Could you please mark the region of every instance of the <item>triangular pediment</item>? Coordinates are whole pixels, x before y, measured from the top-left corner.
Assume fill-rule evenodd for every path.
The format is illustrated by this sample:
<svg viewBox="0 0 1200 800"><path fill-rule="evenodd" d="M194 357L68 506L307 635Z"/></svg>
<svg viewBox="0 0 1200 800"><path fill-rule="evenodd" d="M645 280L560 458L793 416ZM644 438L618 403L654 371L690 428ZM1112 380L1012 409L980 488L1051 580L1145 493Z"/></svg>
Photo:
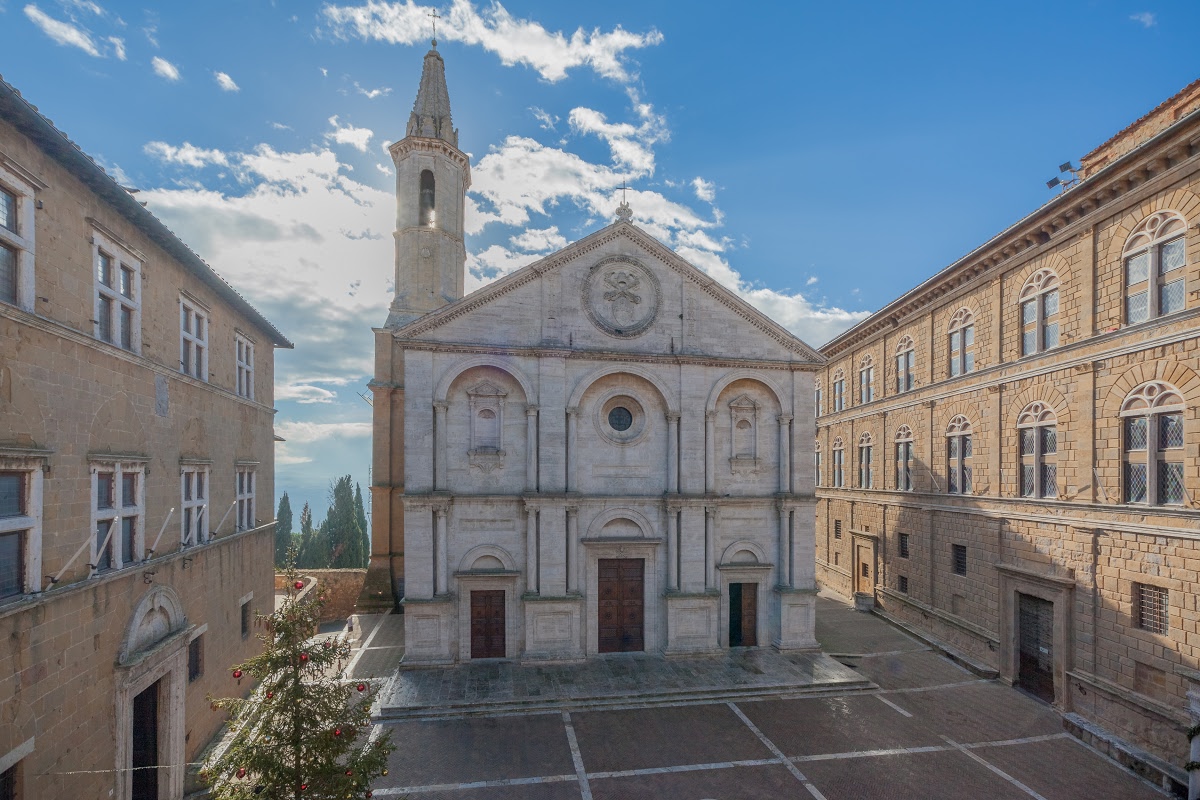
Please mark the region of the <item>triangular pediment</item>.
<svg viewBox="0 0 1200 800"><path fill-rule="evenodd" d="M460 299L393 331L396 339L515 346L562 346L568 348L705 354L744 357L756 342L763 358L820 364L825 360L811 347L631 222L619 221Z"/></svg>

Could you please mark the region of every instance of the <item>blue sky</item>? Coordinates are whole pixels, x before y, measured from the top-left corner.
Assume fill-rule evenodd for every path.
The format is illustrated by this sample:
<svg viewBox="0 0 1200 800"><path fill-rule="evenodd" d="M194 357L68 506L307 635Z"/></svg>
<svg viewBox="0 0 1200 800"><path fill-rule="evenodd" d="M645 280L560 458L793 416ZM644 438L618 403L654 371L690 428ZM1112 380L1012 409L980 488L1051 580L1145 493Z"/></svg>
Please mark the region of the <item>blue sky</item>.
<svg viewBox="0 0 1200 800"><path fill-rule="evenodd" d="M474 185L469 200L468 289L482 285L608 223L625 179L637 222L813 345L819 345L1051 198L1045 180L1200 75L1195 46L1200 10L1195 2L769 3L751 10L720 3L613 0L603 3L220 2L138 4L97 0L0 0L0 73L164 220L298 344L276 354L277 431L289 441L278 449L277 490L323 514L329 480L346 472L368 485L371 410L359 396L371 374L372 327L383 323L391 296L394 192L385 146L403 135L429 39L428 11L436 9L459 145L472 157Z"/></svg>

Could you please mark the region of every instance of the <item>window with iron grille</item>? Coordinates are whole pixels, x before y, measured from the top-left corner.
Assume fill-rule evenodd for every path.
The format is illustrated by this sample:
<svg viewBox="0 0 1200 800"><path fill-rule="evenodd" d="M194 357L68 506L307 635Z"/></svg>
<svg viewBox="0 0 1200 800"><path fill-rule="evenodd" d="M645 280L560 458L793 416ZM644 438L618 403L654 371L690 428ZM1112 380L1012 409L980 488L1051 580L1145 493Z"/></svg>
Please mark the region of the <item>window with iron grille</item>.
<svg viewBox="0 0 1200 800"><path fill-rule="evenodd" d="M1169 629L1169 615L1168 590L1153 585L1134 583L1134 599L1137 627L1158 634L1167 634Z"/></svg>
<svg viewBox="0 0 1200 800"><path fill-rule="evenodd" d="M899 556L902 558L910 558L910 534L902 533L899 536Z"/></svg>
<svg viewBox="0 0 1200 800"><path fill-rule="evenodd" d="M1173 211L1161 211L1152 214L1136 227L1127 240L1122 253L1125 272L1125 307L1126 323L1131 325L1184 310L1185 304L1186 243L1184 234L1188 226L1183 216Z"/></svg>
<svg viewBox="0 0 1200 800"><path fill-rule="evenodd" d="M203 649L203 641L204 637L202 633L190 641L188 649L188 678L189 682L193 682L198 679L203 675L204 666Z"/></svg>
<svg viewBox="0 0 1200 800"><path fill-rule="evenodd" d="M1019 444L1020 474L1020 489L1022 497L1041 498L1054 498L1058 497L1057 478L1057 430L1055 413L1049 405L1039 400L1028 405L1017 418Z"/></svg>
<svg viewBox="0 0 1200 800"><path fill-rule="evenodd" d="M834 521L834 539L842 539L842 522L840 519Z"/></svg>
<svg viewBox="0 0 1200 800"><path fill-rule="evenodd" d="M967 549L965 545L956 544L952 546L953 568L954 573L960 575L967 575Z"/></svg>
<svg viewBox="0 0 1200 800"><path fill-rule="evenodd" d="M1184 482L1184 402L1181 392L1172 385L1159 381L1151 381L1138 387L1128 395L1122 406L1123 470L1122 480L1124 501L1133 504L1160 505L1184 505L1188 495Z"/></svg>
<svg viewBox="0 0 1200 800"><path fill-rule="evenodd" d="M907 576L902 575L898 577L899 590L901 593L908 594L909 590L909 584Z"/></svg>

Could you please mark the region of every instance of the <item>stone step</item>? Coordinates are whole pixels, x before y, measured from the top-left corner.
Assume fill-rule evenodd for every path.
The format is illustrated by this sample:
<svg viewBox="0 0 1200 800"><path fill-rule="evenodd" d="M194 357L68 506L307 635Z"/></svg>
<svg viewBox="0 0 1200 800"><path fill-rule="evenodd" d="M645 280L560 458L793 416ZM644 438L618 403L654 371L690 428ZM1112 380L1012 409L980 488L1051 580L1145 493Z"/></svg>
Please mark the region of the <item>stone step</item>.
<svg viewBox="0 0 1200 800"><path fill-rule="evenodd" d="M531 698L486 701L438 703L408 706L384 706L373 717L374 722L383 722L429 718L451 718L485 716L509 713L532 713L567 710L571 711L598 710L609 708L709 703L754 699L793 698L874 690L879 688L868 679L855 681L842 680L825 683L786 684L733 687L692 688L657 691L651 694L635 690L621 693L586 696Z"/></svg>

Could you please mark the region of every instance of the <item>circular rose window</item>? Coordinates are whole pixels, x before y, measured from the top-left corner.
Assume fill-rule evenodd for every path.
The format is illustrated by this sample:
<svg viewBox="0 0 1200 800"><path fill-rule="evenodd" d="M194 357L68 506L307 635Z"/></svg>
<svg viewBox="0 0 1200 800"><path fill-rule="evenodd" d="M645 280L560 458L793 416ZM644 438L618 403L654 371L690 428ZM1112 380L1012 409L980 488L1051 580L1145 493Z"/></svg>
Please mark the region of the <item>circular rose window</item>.
<svg viewBox="0 0 1200 800"><path fill-rule="evenodd" d="M608 415L608 421L610 426L615 430L619 432L627 431L632 426L633 420L632 414L626 407L619 406L612 409Z"/></svg>
<svg viewBox="0 0 1200 800"><path fill-rule="evenodd" d="M639 441L647 431L647 419L643 404L624 390L616 389L599 399L593 418L597 431L602 438L613 444L628 445Z"/></svg>

